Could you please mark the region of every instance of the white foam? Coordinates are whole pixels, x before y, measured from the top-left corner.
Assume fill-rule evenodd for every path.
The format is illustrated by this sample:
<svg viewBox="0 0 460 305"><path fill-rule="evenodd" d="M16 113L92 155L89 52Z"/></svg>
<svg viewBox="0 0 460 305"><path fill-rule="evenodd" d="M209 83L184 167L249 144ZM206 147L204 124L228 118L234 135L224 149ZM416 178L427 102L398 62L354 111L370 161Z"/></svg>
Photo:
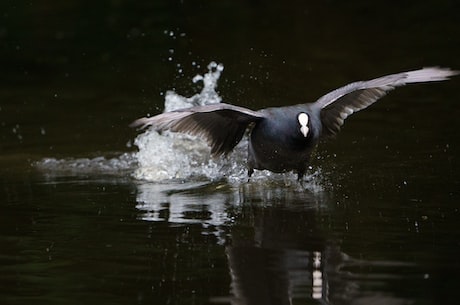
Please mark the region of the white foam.
<svg viewBox="0 0 460 305"><path fill-rule="evenodd" d="M48 174L57 175L82 175L97 174L122 175L131 174L135 179L154 182L165 181L169 183L175 183L182 181L218 181L223 179L232 184L239 184L248 181L246 162L247 156L247 136L243 138L230 154L224 157L214 158L210 156L210 148L203 139L184 134L169 132L158 133L151 128L135 137L134 143L138 148L138 152L121 154L117 157L109 158L104 157L86 158L68 158L64 159L46 158L34 163L35 167ZM165 110L170 111L193 106L220 103L222 99L216 91L218 81L224 68L222 64L211 62L208 66L208 72L203 75L198 75L193 78L193 82L203 81L203 89L198 93L190 97L185 97L173 91L168 91L164 100ZM295 173L276 174L269 171L256 171L251 178L251 185L264 189L271 186L278 189L280 184L284 187L298 186ZM322 188L319 169L306 177L302 187L315 192L321 192Z"/></svg>
<svg viewBox="0 0 460 305"><path fill-rule="evenodd" d="M246 164L247 154L247 138L243 136L243 139L228 156L216 158L210 157L210 148L203 139L183 134L168 132L159 133L153 130L149 129L137 137L133 143L140 149L136 155L138 166L133 175L137 179L151 181L161 181L175 179L204 178L214 180L225 179L230 182L240 183L248 180ZM194 106L220 103L222 99L216 91L218 81L223 70L223 65L212 62L208 65L208 71L204 76L198 75L193 78L193 82L202 81L204 85L202 91L190 97L184 97L173 91L168 91L165 97L165 112ZM256 171L250 181L265 183L276 180L284 182L286 186L297 183L294 173L277 174L267 171ZM320 184L308 182L307 188L318 191ZM319 170L305 178L313 182L319 175Z"/></svg>
<svg viewBox="0 0 460 305"><path fill-rule="evenodd" d="M104 175L119 175L133 171L133 169L137 167L137 160L133 153L125 153L116 157L110 158L100 156L92 158L67 158L63 159L51 158L45 158L39 161L32 163L36 168L44 172L48 175L55 176L76 176L93 174Z"/></svg>
<svg viewBox="0 0 460 305"><path fill-rule="evenodd" d="M210 155L210 149L204 140L187 135L169 132L159 133L153 130L148 130L136 137L134 144L140 149L137 154L138 168L134 174L134 178L151 181L158 181L170 179L184 179L192 177L204 177L212 179L226 178L235 179L247 173L238 152L231 153L227 158L212 159ZM203 81L202 91L190 97L184 97L173 91L168 91L165 96L165 112L195 106L220 103L222 99L216 91L218 81L224 68L222 64L211 62L208 66L208 71L204 76L198 75L193 78L193 82ZM234 151L239 151L240 144Z"/></svg>
<svg viewBox="0 0 460 305"><path fill-rule="evenodd" d="M173 111L179 109L202 105L206 105L211 104L220 103L222 99L215 90L217 87L218 78L219 79L224 68L222 64L218 64L212 61L207 67L209 71L204 76L200 75L196 75L193 79L193 84L202 81L203 83L203 87L200 93L198 93L190 97L185 97L178 94L174 91L167 91L165 97L164 112L168 112Z"/></svg>

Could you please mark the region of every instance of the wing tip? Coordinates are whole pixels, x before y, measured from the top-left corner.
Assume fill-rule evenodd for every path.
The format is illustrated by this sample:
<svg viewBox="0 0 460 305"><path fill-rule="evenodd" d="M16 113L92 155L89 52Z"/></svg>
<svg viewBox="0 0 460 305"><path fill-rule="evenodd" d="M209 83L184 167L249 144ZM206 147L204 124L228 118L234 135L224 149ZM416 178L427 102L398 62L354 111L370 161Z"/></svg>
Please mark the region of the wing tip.
<svg viewBox="0 0 460 305"><path fill-rule="evenodd" d="M439 81L443 81L448 80L452 77L460 74L460 70L454 70L448 67L431 66L429 67L424 67L420 70L410 71L406 73L407 82L422 82Z"/></svg>
<svg viewBox="0 0 460 305"><path fill-rule="evenodd" d="M131 128L137 128L142 129L146 128L149 124L149 118L147 117L143 117L138 119L137 119L129 124L128 126Z"/></svg>

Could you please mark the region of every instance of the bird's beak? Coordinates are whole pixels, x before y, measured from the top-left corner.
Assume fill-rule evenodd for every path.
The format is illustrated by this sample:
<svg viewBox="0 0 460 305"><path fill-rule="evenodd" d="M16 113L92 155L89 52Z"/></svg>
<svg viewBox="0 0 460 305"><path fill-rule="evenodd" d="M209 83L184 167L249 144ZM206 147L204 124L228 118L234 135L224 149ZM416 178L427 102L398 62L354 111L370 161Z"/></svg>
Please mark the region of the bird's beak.
<svg viewBox="0 0 460 305"><path fill-rule="evenodd" d="M301 132L304 136L306 138L308 134L309 130L310 129L306 126L301 126L300 130Z"/></svg>

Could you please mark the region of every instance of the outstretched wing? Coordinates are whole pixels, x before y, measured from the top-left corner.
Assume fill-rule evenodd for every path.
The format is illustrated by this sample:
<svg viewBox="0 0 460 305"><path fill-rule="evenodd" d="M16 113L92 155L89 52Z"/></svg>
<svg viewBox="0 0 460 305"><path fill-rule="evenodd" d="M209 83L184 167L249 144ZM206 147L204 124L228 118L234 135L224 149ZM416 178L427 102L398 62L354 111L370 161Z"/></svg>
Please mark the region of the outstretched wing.
<svg viewBox="0 0 460 305"><path fill-rule="evenodd" d="M233 149L243 136L245 131L249 124L256 122L264 118L263 114L245 108L223 103L219 103L209 105L193 107L170 112L163 113L150 118L144 117L133 122L130 126L144 128L148 126L152 126L157 130L169 130L204 137L208 142L211 147L211 154L216 155L227 154Z"/></svg>
<svg viewBox="0 0 460 305"><path fill-rule="evenodd" d="M331 136L338 133L345 120L349 115L366 108L384 96L390 91L397 87L412 83L440 81L446 80L451 76L459 74L459 71L454 71L448 68L430 67L418 70L394 74L385 76L367 81L358 81L337 89L329 93L318 99L314 106L321 108L321 118L323 126L323 134Z"/></svg>

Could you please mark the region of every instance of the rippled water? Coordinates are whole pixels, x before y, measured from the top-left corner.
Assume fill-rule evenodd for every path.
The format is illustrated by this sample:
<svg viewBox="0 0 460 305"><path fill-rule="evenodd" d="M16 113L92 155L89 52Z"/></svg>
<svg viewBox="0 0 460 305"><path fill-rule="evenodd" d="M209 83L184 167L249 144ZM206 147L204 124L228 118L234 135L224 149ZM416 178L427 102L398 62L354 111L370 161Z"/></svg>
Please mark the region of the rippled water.
<svg viewBox="0 0 460 305"><path fill-rule="evenodd" d="M443 83L407 86L396 90L370 108L349 118L338 138L319 146L304 183L297 183L295 175L259 171L247 182L245 139L228 158L210 158L208 145L199 139L171 133L129 129L128 124L139 117L196 104L227 102L255 109L312 101L325 93L349 82L436 64L459 69L460 35L458 4L452 1L414 3L360 2L269 2L123 1L98 2L67 1L60 4L2 3L0 105L0 304L414 304L458 304L460 240L460 197L458 77Z"/></svg>

